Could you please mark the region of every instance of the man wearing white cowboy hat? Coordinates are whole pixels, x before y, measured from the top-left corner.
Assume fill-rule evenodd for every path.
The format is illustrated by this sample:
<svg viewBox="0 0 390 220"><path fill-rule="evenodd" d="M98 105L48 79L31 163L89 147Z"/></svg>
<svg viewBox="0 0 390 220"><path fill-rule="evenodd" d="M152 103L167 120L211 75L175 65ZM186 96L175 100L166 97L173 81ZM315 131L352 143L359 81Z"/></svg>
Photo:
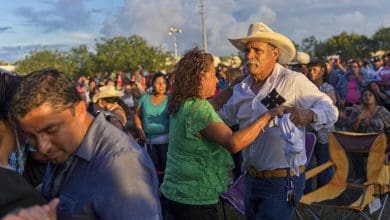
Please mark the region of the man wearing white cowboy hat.
<svg viewBox="0 0 390 220"><path fill-rule="evenodd" d="M127 132L126 126L128 114L130 113L126 104L119 98L123 96L123 92L116 90L114 86L102 86L96 94L92 98L92 102L97 104L101 108L105 110L103 113L106 117L106 119L110 122L116 127L126 132ZM101 111L96 111L99 112Z"/></svg>
<svg viewBox="0 0 390 220"><path fill-rule="evenodd" d="M123 92L116 90L114 86L102 86L101 88L100 86L98 93L94 96L92 97L92 101L93 103L97 103L98 100L104 98L117 97L121 97L123 96Z"/></svg>
<svg viewBox="0 0 390 220"><path fill-rule="evenodd" d="M309 70L308 66L307 66L310 62L310 55L304 52L298 51L295 56L293 60L288 65L289 69L290 69L294 71L299 72L305 75L306 76L308 76Z"/></svg>
<svg viewBox="0 0 390 220"><path fill-rule="evenodd" d="M232 125L238 123L242 129L270 109L280 105L285 105L285 114L280 120L277 116L267 125L254 142L243 151L244 162L248 171L245 181L246 190L245 195L246 215L248 219L291 219L295 206L295 201L299 201L304 189L304 175L300 175L304 170L306 159L304 148L304 125L309 123L316 129L332 126L336 122L338 114L337 109L332 103L329 97L319 91L303 74L284 68L281 64L287 64L294 58L296 51L292 42L284 35L274 32L267 26L260 21L249 26L248 36L237 39L228 39L236 48L244 52L247 59L246 67L249 73L240 83L234 86L232 96L219 112L221 117L228 123ZM287 161L287 156L286 146L296 149L303 149L294 155L295 160L289 163Z"/></svg>

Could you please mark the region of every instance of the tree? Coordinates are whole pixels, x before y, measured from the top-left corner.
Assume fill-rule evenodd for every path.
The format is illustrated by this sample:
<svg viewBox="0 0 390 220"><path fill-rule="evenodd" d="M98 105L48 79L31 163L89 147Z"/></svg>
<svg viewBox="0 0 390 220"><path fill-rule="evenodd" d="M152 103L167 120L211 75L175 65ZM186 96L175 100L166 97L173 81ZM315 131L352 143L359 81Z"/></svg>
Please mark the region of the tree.
<svg viewBox="0 0 390 220"><path fill-rule="evenodd" d="M161 70L165 65L166 60L171 54L164 52L160 49L156 47L149 46L146 40L139 36L134 35L127 38L123 37L116 37L108 39L106 38L101 39L101 42L96 42L96 61L97 69L101 71L111 72L117 70L131 71L138 68L139 65L148 70Z"/></svg>
<svg viewBox="0 0 390 220"><path fill-rule="evenodd" d="M346 59L353 58L358 58L367 57L372 49L369 45L372 45L372 41L364 35L359 35L354 33L350 34L346 33L347 32L342 32L342 33L327 40L327 41L319 43L316 49L316 57L324 57L331 54L339 54L342 58Z"/></svg>
<svg viewBox="0 0 390 220"><path fill-rule="evenodd" d="M375 43L375 48L374 48L377 52L377 50L381 50L390 51L390 28L383 28L385 27L381 28L373 35L373 39Z"/></svg>
<svg viewBox="0 0 390 220"><path fill-rule="evenodd" d="M93 53L89 52L87 46L85 45L81 45L78 47L72 48L67 57L72 64L75 65L76 69L75 70L75 74L78 76L84 75L91 76L94 74L96 69L95 56Z"/></svg>
<svg viewBox="0 0 390 220"><path fill-rule="evenodd" d="M45 49L45 50L30 51L30 53L23 59L15 63L17 64L16 72L21 73L27 73L38 70L44 68L55 68L62 71L70 76L73 76L76 66L67 58L67 54L56 49L54 50L49 50Z"/></svg>
<svg viewBox="0 0 390 220"><path fill-rule="evenodd" d="M303 39L301 44L299 48L300 52L301 51L307 52L310 56L313 56L315 53L316 46L318 45L318 42L314 36L313 35L311 36Z"/></svg>

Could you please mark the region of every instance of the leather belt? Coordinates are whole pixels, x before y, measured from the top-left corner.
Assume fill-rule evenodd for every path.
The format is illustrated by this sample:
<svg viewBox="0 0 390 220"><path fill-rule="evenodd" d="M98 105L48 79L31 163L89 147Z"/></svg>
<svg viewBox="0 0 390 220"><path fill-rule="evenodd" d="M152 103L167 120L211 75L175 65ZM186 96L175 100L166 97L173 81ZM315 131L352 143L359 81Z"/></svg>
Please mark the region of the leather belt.
<svg viewBox="0 0 390 220"><path fill-rule="evenodd" d="M272 170L257 171L253 166L250 166L248 169L248 173L251 177L263 179L279 178L286 177L288 176L288 172L289 168L283 168ZM299 166L299 172L300 174L304 172L305 170L305 166L303 165L301 166ZM293 176L294 174L293 170L290 169L290 176Z"/></svg>

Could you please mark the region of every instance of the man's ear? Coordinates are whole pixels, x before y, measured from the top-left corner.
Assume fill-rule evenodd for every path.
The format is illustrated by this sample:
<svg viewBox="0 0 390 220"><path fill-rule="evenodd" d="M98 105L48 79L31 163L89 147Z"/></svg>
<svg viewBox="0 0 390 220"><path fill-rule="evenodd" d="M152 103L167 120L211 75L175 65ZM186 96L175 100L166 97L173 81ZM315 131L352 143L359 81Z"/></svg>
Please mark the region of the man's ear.
<svg viewBox="0 0 390 220"><path fill-rule="evenodd" d="M275 60L277 61L279 57L279 48L275 48L274 50L273 48L272 54Z"/></svg>
<svg viewBox="0 0 390 220"><path fill-rule="evenodd" d="M84 101L80 101L76 104L75 108L75 112L76 116L80 117L81 116L85 115L87 111L86 104L86 102Z"/></svg>

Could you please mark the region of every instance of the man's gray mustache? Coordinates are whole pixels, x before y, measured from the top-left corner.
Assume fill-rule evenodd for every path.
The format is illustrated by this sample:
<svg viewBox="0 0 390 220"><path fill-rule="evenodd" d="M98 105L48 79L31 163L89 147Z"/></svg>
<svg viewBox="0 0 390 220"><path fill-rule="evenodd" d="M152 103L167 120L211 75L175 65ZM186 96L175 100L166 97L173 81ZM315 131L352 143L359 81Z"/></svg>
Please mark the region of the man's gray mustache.
<svg viewBox="0 0 390 220"><path fill-rule="evenodd" d="M251 60L247 61L247 64L254 64L259 65L260 63L258 61L254 60Z"/></svg>

